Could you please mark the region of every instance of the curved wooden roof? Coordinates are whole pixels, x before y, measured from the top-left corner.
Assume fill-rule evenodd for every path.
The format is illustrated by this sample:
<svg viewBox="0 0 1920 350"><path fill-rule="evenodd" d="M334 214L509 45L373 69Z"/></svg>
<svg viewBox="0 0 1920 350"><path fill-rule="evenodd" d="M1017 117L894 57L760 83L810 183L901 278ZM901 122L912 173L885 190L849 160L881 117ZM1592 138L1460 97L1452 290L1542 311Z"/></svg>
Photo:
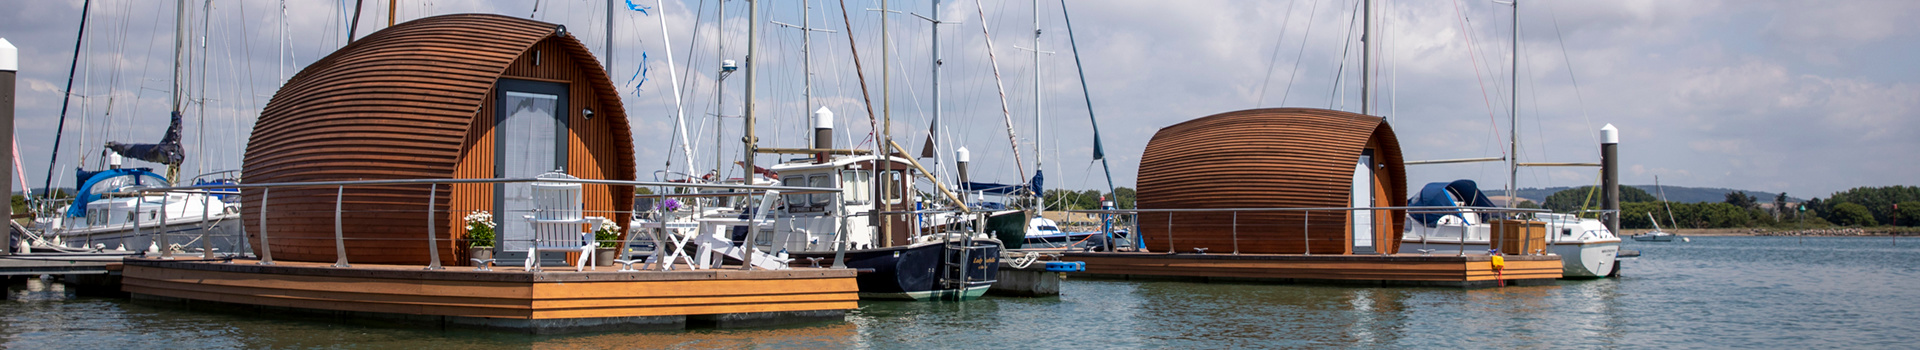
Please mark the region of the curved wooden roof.
<svg viewBox="0 0 1920 350"><path fill-rule="evenodd" d="M1350 208L1354 167L1364 149L1373 148L1381 188L1380 205L1403 206L1406 198L1404 167L1397 140L1391 128L1381 118L1333 110L1298 108L1272 108L1228 112L1192 120L1161 129L1146 146L1139 170L1137 204L1142 209L1264 208ZM1341 253L1346 241L1345 211L1318 211L1306 216L1297 212L1240 213L1235 233L1233 213L1223 212L1174 214L1172 226L1175 251L1191 252L1193 247L1205 247L1215 253L1231 251L1236 236L1241 253L1304 253L1302 240L1311 237L1313 254ZM1168 217L1163 213L1143 215L1140 223L1152 250L1167 250ZM1303 220L1311 220L1312 235L1302 236ZM1398 218L1400 214L1381 212L1375 216ZM1388 237L1398 238L1397 228Z"/></svg>
<svg viewBox="0 0 1920 350"><path fill-rule="evenodd" d="M566 52L548 52L547 59L572 59L578 66L599 67L591 52L559 25L499 15L459 14L417 19L375 32L311 64L284 84L264 109L249 140L243 167L243 181L252 184L347 180L453 178L460 155L476 141L468 133L496 83L517 59L544 41L555 43ZM283 235L301 236L300 226L324 226L330 240L334 189L288 189L272 191L272 221L296 226L290 230L272 227L276 257L296 261L304 249L297 246L281 252ZM348 221L377 222L383 225L426 225L422 219L429 194L424 186L346 190L345 201L358 212L350 214ZM617 92L604 69L585 69L580 77L603 104L595 114L609 123L615 143L627 145L604 166L616 170L614 179L632 180L634 166L631 131ZM379 262L395 242L371 242L377 244L350 252L355 261ZM244 207L249 221L258 219L258 191L248 191ZM378 236L381 231L424 235L425 227L368 228L369 235ZM285 244L327 246L308 253L332 261L331 242L289 242ZM434 209L444 211L449 197L448 186L440 186ZM411 255L424 255L424 248L410 243ZM435 222L443 239L449 234L445 223Z"/></svg>

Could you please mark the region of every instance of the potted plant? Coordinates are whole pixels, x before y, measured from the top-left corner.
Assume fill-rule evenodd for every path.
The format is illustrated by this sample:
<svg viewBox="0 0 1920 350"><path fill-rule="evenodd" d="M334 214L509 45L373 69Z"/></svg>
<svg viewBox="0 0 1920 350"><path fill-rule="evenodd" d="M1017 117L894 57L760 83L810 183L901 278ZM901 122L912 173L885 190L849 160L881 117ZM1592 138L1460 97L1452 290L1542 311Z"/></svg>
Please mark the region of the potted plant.
<svg viewBox="0 0 1920 350"><path fill-rule="evenodd" d="M464 219L470 251L472 258L484 260L493 259L495 236L495 224L492 215L486 211L482 210L468 214Z"/></svg>
<svg viewBox="0 0 1920 350"><path fill-rule="evenodd" d="M620 245L621 241L620 234L622 231L622 227L612 220L607 218L601 218L599 229L594 232L594 236L597 243L595 262L595 266L611 266L614 260L619 258Z"/></svg>

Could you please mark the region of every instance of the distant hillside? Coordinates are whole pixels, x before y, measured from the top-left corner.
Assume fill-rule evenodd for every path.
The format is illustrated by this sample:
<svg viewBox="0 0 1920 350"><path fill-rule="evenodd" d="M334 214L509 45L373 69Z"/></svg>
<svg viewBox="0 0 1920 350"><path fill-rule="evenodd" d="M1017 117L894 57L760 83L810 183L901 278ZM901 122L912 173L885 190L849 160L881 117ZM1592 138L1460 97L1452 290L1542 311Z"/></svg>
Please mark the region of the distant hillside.
<svg viewBox="0 0 1920 350"><path fill-rule="evenodd" d="M1673 202L1721 202L1726 199L1725 194L1736 190L1724 188L1711 188L1672 186L1664 186L1666 199ZM1518 191L1518 196L1537 202L1543 202L1546 197L1554 193L1572 188L1564 187L1538 188L1523 188ZM1770 203L1778 193L1757 191L1739 190L1756 198L1759 202ZM1656 195L1660 194L1653 185L1629 185ZM1802 202L1803 198L1788 196L1788 202Z"/></svg>

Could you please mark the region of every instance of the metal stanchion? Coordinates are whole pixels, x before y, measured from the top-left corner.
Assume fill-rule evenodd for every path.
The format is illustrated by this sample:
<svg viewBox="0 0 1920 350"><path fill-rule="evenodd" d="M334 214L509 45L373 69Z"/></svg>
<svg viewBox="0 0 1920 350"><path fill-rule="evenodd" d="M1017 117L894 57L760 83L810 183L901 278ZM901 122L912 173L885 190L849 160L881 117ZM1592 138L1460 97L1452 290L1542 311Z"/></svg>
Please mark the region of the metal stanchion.
<svg viewBox="0 0 1920 350"><path fill-rule="evenodd" d="M429 199L427 206L427 223L428 233L426 242L429 253L430 263L425 269L428 270L439 270L443 269L438 252L436 239L437 233L435 210L435 206L437 199L437 183L435 184L430 184L429 193Z"/></svg>
<svg viewBox="0 0 1920 350"><path fill-rule="evenodd" d="M351 266L348 261L344 244L342 221L342 207L344 191L344 186L337 186L336 201L336 205L334 213L334 225L335 241L337 260L333 267L344 268Z"/></svg>
<svg viewBox="0 0 1920 350"><path fill-rule="evenodd" d="M265 265L273 265L271 250L267 227L267 204L271 188L263 188L260 204L258 208L260 212L259 219L260 234L262 243L261 250L261 260L256 264Z"/></svg>

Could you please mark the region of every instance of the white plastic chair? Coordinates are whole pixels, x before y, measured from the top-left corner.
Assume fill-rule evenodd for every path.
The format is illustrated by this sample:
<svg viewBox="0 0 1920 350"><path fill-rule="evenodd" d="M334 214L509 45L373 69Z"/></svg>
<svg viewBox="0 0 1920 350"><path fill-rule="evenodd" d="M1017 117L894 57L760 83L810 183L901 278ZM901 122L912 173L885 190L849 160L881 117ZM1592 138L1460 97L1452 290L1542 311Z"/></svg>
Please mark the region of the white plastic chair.
<svg viewBox="0 0 1920 350"><path fill-rule="evenodd" d="M540 271L539 252L546 251L578 252L582 255L575 262L576 271L583 271L589 260L593 259L595 244L593 232L598 231L604 218L583 216L584 206L581 183L535 182L530 184L535 204L534 215L523 216L532 228L534 241L528 251L526 269L531 272ZM560 173L550 172L535 177L539 179L578 179L572 176ZM579 231L582 224L592 225L590 230L583 232Z"/></svg>

